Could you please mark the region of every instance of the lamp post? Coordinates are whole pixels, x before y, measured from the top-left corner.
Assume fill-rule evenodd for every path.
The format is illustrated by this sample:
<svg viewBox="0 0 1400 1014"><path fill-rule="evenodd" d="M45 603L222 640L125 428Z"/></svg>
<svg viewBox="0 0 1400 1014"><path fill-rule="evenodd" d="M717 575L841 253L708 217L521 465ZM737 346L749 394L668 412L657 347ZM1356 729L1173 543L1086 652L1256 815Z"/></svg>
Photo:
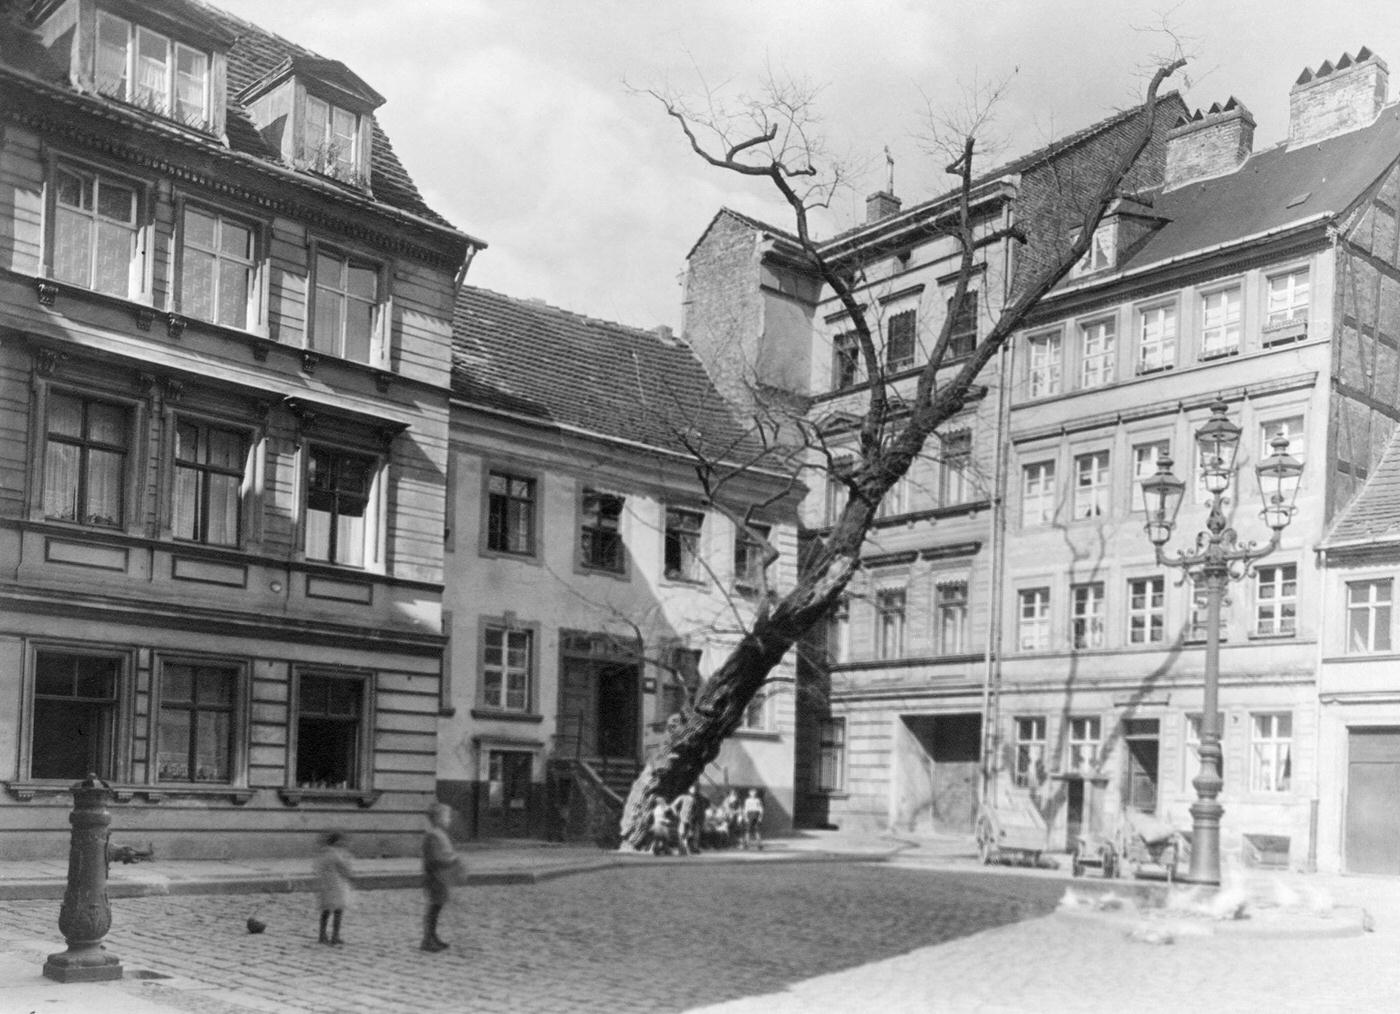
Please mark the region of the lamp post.
<svg viewBox="0 0 1400 1014"><path fill-rule="evenodd" d="M1293 514L1302 465L1287 453L1288 441L1281 433L1270 442L1273 453L1255 467L1263 504L1262 517L1273 532L1267 544L1240 543L1223 510L1234 474L1241 429L1226 417L1227 404L1218 398L1211 406L1211 418L1195 433L1204 485L1211 498L1205 531L1198 533L1194 549L1169 555L1163 548L1174 530L1186 484L1172 473L1172 459L1163 454L1157 472L1142 481L1147 518L1146 529L1159 565L1178 568L1198 587L1204 585L1207 603L1204 702L1199 749L1200 771L1192 783L1198 797L1189 809L1193 819L1191 864L1187 879L1195 884L1220 884L1220 826L1223 809L1217 798L1223 785L1218 704L1219 662L1219 625L1223 595L1230 581L1246 578L1256 561L1274 551Z"/></svg>

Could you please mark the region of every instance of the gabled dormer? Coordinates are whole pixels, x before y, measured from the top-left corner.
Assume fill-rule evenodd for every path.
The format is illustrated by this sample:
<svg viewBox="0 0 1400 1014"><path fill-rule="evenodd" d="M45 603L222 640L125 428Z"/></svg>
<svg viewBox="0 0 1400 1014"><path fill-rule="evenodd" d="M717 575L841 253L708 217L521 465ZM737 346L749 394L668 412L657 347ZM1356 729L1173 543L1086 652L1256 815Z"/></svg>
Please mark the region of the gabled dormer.
<svg viewBox="0 0 1400 1014"><path fill-rule="evenodd" d="M265 141L288 165L327 176L367 190L370 186L370 162L373 112L386 100L339 61L307 56L292 56L244 90L238 97Z"/></svg>
<svg viewBox="0 0 1400 1014"><path fill-rule="evenodd" d="M1145 238L1165 224L1166 219L1154 212L1150 204L1132 197L1115 198L1108 208L1096 229L1089 248L1073 270L1071 277L1077 278L1115 269L1128 258Z"/></svg>
<svg viewBox="0 0 1400 1014"><path fill-rule="evenodd" d="M184 0L39 0L30 7L30 19L57 64L67 67L71 84L83 91L98 94L208 135L223 137L225 127L227 54L236 38L204 9Z"/></svg>

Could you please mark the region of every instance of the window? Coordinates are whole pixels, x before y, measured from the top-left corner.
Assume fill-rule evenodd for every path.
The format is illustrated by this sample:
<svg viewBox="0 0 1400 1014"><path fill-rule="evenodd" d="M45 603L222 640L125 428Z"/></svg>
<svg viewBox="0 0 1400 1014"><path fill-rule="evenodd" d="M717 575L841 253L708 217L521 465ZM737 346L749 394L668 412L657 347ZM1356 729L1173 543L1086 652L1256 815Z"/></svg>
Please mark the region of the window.
<svg viewBox="0 0 1400 1014"><path fill-rule="evenodd" d="M1101 736L1101 722L1098 716L1070 717L1066 747L1067 751L1066 768L1068 772L1086 775L1091 774L1098 765Z"/></svg>
<svg viewBox="0 0 1400 1014"><path fill-rule="evenodd" d="M354 113L308 94L306 98L305 111L302 127L299 158L307 162L312 169L354 183L360 167L359 136L359 117Z"/></svg>
<svg viewBox="0 0 1400 1014"><path fill-rule="evenodd" d="M1131 484L1131 502L1133 511L1145 512L1146 508L1141 484L1142 480L1156 474L1162 457L1170 455L1170 442L1166 440L1157 440L1133 445L1133 478Z"/></svg>
<svg viewBox="0 0 1400 1014"><path fill-rule="evenodd" d="M755 591L764 587L766 544L771 534L771 526L750 521L748 528L736 527L734 550L734 576L736 587L745 590Z"/></svg>
<svg viewBox="0 0 1400 1014"><path fill-rule="evenodd" d="M757 732L765 732L769 730L769 702L771 695L766 684L758 691L746 706L738 728L742 731Z"/></svg>
<svg viewBox="0 0 1400 1014"><path fill-rule="evenodd" d="M835 524L846 504L849 490L844 479L852 474L855 466L854 459L847 454L834 456L829 471L826 476L825 488L824 524L830 526Z"/></svg>
<svg viewBox="0 0 1400 1014"><path fill-rule="evenodd" d="M1104 648L1104 585L1098 582L1072 585L1071 644L1077 649Z"/></svg>
<svg viewBox="0 0 1400 1014"><path fill-rule="evenodd" d="M361 677L303 674L298 679L296 728L297 732L295 775L298 787L317 789L354 789L363 787L365 693L366 681Z"/></svg>
<svg viewBox="0 0 1400 1014"><path fill-rule="evenodd" d="M972 498L971 476L972 438L970 429L947 434L940 434L941 454L939 482L940 488L939 492L941 505L948 506L964 503Z"/></svg>
<svg viewBox="0 0 1400 1014"><path fill-rule="evenodd" d="M1261 636L1283 636L1296 634L1297 602L1297 564L1285 565L1259 566L1256 571L1255 604L1256 608L1255 623L1256 633Z"/></svg>
<svg viewBox="0 0 1400 1014"><path fill-rule="evenodd" d="M672 508L667 508L665 516L664 551L664 574L667 579L698 582L704 578L700 554L700 545L704 516L698 512Z"/></svg>
<svg viewBox="0 0 1400 1014"><path fill-rule="evenodd" d="M1158 719L1135 719L1123 719L1122 729L1126 752L1126 775L1122 784L1123 801L1126 807L1145 813L1155 813L1157 804L1160 768L1160 724Z"/></svg>
<svg viewBox="0 0 1400 1014"><path fill-rule="evenodd" d="M906 613L906 592L902 589L883 589L876 592L877 644L877 657L881 659L895 659L903 657L905 648L904 641Z"/></svg>
<svg viewBox="0 0 1400 1014"><path fill-rule="evenodd" d="M1239 286L1202 294L1200 302L1201 310L1201 358L1210 358L1237 353L1240 345L1241 329L1241 290Z"/></svg>
<svg viewBox="0 0 1400 1014"><path fill-rule="evenodd" d="M534 479L493 470L488 473L488 506L487 547L490 551L515 555L532 556L535 552L536 484Z"/></svg>
<svg viewBox="0 0 1400 1014"><path fill-rule="evenodd" d="M857 334L853 332L846 332L834 336L833 343L832 387L835 391L854 386L860 382L861 374L861 362Z"/></svg>
<svg viewBox="0 0 1400 1014"><path fill-rule="evenodd" d="M504 711L529 712L531 705L534 657L533 630L498 626L486 626L484 633L482 700L485 707Z"/></svg>
<svg viewBox="0 0 1400 1014"><path fill-rule="evenodd" d="M1077 456L1074 461L1076 474L1073 509L1075 519L1101 517L1108 513L1109 452L1105 450Z"/></svg>
<svg viewBox="0 0 1400 1014"><path fill-rule="evenodd" d="M180 304L182 312L193 318L239 329L249 329L250 316L256 323L255 253L255 230L251 225L199 208L187 206L184 210L180 268Z"/></svg>
<svg viewBox="0 0 1400 1014"><path fill-rule="evenodd" d="M1055 513L1054 486L1055 465L1053 461L1043 461L1023 466L1022 499L1022 525L1028 527L1053 523Z"/></svg>
<svg viewBox="0 0 1400 1014"><path fill-rule="evenodd" d="M240 541L242 502L247 460L247 442L243 433L183 417L176 426L172 527L174 538L214 545L237 546Z"/></svg>
<svg viewBox="0 0 1400 1014"><path fill-rule="evenodd" d="M1129 580L1128 640L1131 645L1163 643L1165 638L1164 579L1158 576Z"/></svg>
<svg viewBox="0 0 1400 1014"><path fill-rule="evenodd" d="M618 573L625 571L625 556L620 528L624 497L589 489L583 491L581 533L581 562L584 567Z"/></svg>
<svg viewBox="0 0 1400 1014"><path fill-rule="evenodd" d="M1265 329L1265 345L1269 344L1267 332L1274 330L1283 330L1293 337L1300 324L1305 332L1310 296L1309 273L1305 267L1272 276L1267 279L1267 299Z"/></svg>
<svg viewBox="0 0 1400 1014"><path fill-rule="evenodd" d="M1026 651L1047 650L1050 645L1049 611L1050 603L1049 588L1022 589L1019 593L1018 628L1018 640L1019 650Z"/></svg>
<svg viewBox="0 0 1400 1014"><path fill-rule="evenodd" d="M99 92L193 127L204 129L208 126L208 58L206 54L104 11L97 11L96 86Z"/></svg>
<svg viewBox="0 0 1400 1014"><path fill-rule="evenodd" d="M963 581L937 584L935 591L938 631L938 647L941 654L948 655L962 654L967 650L966 637L968 606L968 585Z"/></svg>
<svg viewBox="0 0 1400 1014"><path fill-rule="evenodd" d="M310 457L306 519L306 555L308 559L359 567L365 565L370 497L377 463L371 457L320 447L312 447Z"/></svg>
<svg viewBox="0 0 1400 1014"><path fill-rule="evenodd" d="M676 646L669 650L669 665L662 681L661 708L660 721L663 726L669 716L686 714L693 696L698 692L701 682L700 669L702 650Z"/></svg>
<svg viewBox="0 0 1400 1014"><path fill-rule="evenodd" d="M1029 397L1034 398L1051 396L1060 393L1062 372L1062 336L1057 330L1028 337L1029 361Z"/></svg>
<svg viewBox="0 0 1400 1014"><path fill-rule="evenodd" d="M1173 303L1138 310L1139 334L1139 350L1138 373L1148 373L1172 368L1176 362L1177 328L1176 308Z"/></svg>
<svg viewBox="0 0 1400 1014"><path fill-rule="evenodd" d="M1014 719L1015 735L1015 757L1012 783L1019 787L1026 787L1038 784L1045 779L1045 755L1047 719L1043 716Z"/></svg>
<svg viewBox="0 0 1400 1014"><path fill-rule="evenodd" d="M964 294L963 302L955 310L953 300L949 298L947 306L949 315L953 317L946 354L948 360L964 358L972 355L976 347L978 323L978 292L969 291Z"/></svg>
<svg viewBox="0 0 1400 1014"><path fill-rule="evenodd" d="M834 665L850 661L850 600L844 597L836 602L828 616L826 636L827 663Z"/></svg>
<svg viewBox="0 0 1400 1014"><path fill-rule="evenodd" d="M524 810L527 806L532 773L533 759L532 754L526 751L490 750L488 754L488 767L487 806L492 809Z"/></svg>
<svg viewBox="0 0 1400 1014"><path fill-rule="evenodd" d="M1278 793L1291 791L1291 713L1251 713L1251 758L1250 791Z"/></svg>
<svg viewBox="0 0 1400 1014"><path fill-rule="evenodd" d="M875 515L877 519L900 516L908 512L911 486L911 481L908 471L895 480L878 503Z"/></svg>
<svg viewBox="0 0 1400 1014"><path fill-rule="evenodd" d="M916 332L916 310L909 310L894 315L889 319L887 327L886 359L889 372L896 372L913 367L915 360Z"/></svg>
<svg viewBox="0 0 1400 1014"><path fill-rule="evenodd" d="M1348 613L1346 653L1353 654L1391 651L1392 579L1377 579L1347 583L1347 605Z"/></svg>
<svg viewBox="0 0 1400 1014"><path fill-rule="evenodd" d="M1106 319L1081 325L1080 331L1082 350L1080 385L1085 388L1101 386L1110 383L1115 379L1116 351L1116 331L1114 318Z"/></svg>
<svg viewBox="0 0 1400 1014"><path fill-rule="evenodd" d="M369 363L374 353L373 347L378 325L379 295L379 271L376 265L321 249L315 258L314 301L311 340L312 350L360 363Z"/></svg>
<svg viewBox="0 0 1400 1014"><path fill-rule="evenodd" d="M130 427L128 410L121 406L51 390L47 400L43 506L45 518L120 529L124 521L124 489Z"/></svg>
<svg viewBox="0 0 1400 1014"><path fill-rule="evenodd" d="M819 756L816 776L816 788L818 792L839 793L845 789L846 744L846 724L844 718L828 718L819 723Z"/></svg>
<svg viewBox="0 0 1400 1014"><path fill-rule="evenodd" d="M34 695L30 776L36 779L80 780L91 772L107 780L115 777L115 740L122 661L118 656L89 655L55 650L38 650L35 656Z"/></svg>
<svg viewBox="0 0 1400 1014"><path fill-rule="evenodd" d="M1264 422L1260 428L1259 462L1273 454L1272 441L1281 434L1288 440L1287 453L1301 463L1305 461L1305 421L1302 414Z"/></svg>
<svg viewBox="0 0 1400 1014"><path fill-rule="evenodd" d="M61 165L55 172L52 270L55 280L95 291L125 298L134 296L142 289L144 268L138 225L139 202L137 189L133 185L94 171Z"/></svg>
<svg viewBox="0 0 1400 1014"><path fill-rule="evenodd" d="M1113 266L1116 246L1116 230L1113 222L1100 222L1093 233L1088 250L1075 267L1074 276L1080 276L1107 269Z"/></svg>
<svg viewBox="0 0 1400 1014"><path fill-rule="evenodd" d="M232 778L232 754L238 669L226 666L165 662L160 669L156 773L160 782L230 782Z"/></svg>

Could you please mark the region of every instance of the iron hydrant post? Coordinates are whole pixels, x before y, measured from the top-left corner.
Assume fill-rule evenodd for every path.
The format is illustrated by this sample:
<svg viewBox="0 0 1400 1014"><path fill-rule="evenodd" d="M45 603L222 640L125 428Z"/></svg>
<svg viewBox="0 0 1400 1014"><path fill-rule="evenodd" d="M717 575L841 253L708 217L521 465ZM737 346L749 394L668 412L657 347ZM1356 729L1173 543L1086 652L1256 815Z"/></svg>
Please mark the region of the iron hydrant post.
<svg viewBox="0 0 1400 1014"><path fill-rule="evenodd" d="M107 892L107 852L111 817L106 807L111 789L94 774L89 774L87 778L71 787L75 802L69 820L72 827L67 884L57 923L68 945L67 951L50 955L43 967L43 975L60 982L88 982L121 979L123 972L119 959L105 950L101 943L111 926L111 910Z"/></svg>

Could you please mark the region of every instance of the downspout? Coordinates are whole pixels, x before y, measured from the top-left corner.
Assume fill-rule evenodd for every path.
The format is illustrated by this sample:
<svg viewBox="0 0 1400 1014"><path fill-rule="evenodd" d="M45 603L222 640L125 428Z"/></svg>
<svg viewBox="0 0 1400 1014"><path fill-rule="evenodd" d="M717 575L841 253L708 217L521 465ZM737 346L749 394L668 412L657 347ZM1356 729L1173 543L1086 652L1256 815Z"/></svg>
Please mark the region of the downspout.
<svg viewBox="0 0 1400 1014"><path fill-rule="evenodd" d="M991 573L987 633L984 655L979 801L985 804L989 798L998 743L999 707L999 692L1001 680L1001 645L1003 621L1003 584L1006 512L1006 472L1010 401L1009 391L1014 363L1014 342L1008 340L998 352L999 384L996 427L996 450L993 464L994 484L991 514L990 555ZM1010 301L1015 263L1013 243L1003 240L1004 258L1002 307ZM1003 229L1012 227L1012 203L1008 200L1004 214Z"/></svg>

